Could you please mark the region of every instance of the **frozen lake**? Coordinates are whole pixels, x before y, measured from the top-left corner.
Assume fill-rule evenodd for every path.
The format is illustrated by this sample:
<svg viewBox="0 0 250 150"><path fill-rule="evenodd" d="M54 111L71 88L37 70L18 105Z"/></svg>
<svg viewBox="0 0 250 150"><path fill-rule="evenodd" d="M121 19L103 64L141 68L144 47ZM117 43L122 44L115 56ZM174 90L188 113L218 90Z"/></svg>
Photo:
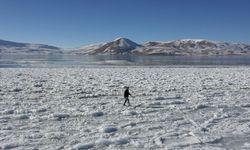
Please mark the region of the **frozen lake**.
<svg viewBox="0 0 250 150"><path fill-rule="evenodd" d="M100 67L76 68L0 68L0 149L70 149L74 150L83 149L220 149L250 149L250 67L246 66L214 67L203 68L197 67L187 67L183 68L158 66L159 67L145 66L121 66L117 67L101 66ZM123 106L124 99L123 94L124 86L130 86L130 91L134 97L130 97L131 107Z"/></svg>
<svg viewBox="0 0 250 150"><path fill-rule="evenodd" d="M38 55L0 55L0 68L13 67L17 68L20 67L76 67L100 65L115 65L119 66L126 65L141 65L139 66L146 65L250 65L250 56L132 56L128 55L112 56L100 56L68 55L48 55L44 56Z"/></svg>

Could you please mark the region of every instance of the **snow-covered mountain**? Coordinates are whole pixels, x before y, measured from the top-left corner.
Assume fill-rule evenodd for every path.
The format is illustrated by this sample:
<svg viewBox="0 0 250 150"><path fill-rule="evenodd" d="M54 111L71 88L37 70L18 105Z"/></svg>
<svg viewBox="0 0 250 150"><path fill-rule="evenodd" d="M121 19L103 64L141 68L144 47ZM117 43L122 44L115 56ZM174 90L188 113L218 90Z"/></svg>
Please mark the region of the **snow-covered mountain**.
<svg viewBox="0 0 250 150"><path fill-rule="evenodd" d="M186 39L170 41L162 42L148 42L140 45L128 39L124 38L119 38L111 42L98 44L86 46L68 51L69 54L75 54L98 55L108 55L123 54L146 55L250 55L250 45L244 44L233 43L213 41L209 40L199 39Z"/></svg>
<svg viewBox="0 0 250 150"><path fill-rule="evenodd" d="M13 41L0 40L0 54L26 54L24 55L31 54L47 55L50 54L61 54L63 53L61 48L60 48L53 46L41 44L35 44L25 43L11 42Z"/></svg>
<svg viewBox="0 0 250 150"><path fill-rule="evenodd" d="M0 54L40 54L44 55L49 54L66 54L75 55L79 54L86 55L119 55L123 54L140 55L250 55L250 45L244 44L234 43L222 42L200 39L184 39L171 41L161 42L157 42L151 41L140 45L126 38L118 38L113 41L105 43L95 44L84 46L79 48L63 49L53 46L46 45L40 44L33 44L12 42L8 41L0 40Z"/></svg>
<svg viewBox="0 0 250 150"><path fill-rule="evenodd" d="M250 45L234 43L222 42L213 41L201 39L181 39L183 40L178 40L163 42L148 42L142 45L142 47L138 49L133 50L133 53L137 54L148 55L243 55L250 54Z"/></svg>
<svg viewBox="0 0 250 150"><path fill-rule="evenodd" d="M126 38L118 38L113 41L106 43L95 44L78 48L76 49L72 49L68 51L67 52L71 54L87 54L91 55L98 54L107 54L111 55L122 54L127 54L131 53L131 51L137 48L141 47L142 46Z"/></svg>

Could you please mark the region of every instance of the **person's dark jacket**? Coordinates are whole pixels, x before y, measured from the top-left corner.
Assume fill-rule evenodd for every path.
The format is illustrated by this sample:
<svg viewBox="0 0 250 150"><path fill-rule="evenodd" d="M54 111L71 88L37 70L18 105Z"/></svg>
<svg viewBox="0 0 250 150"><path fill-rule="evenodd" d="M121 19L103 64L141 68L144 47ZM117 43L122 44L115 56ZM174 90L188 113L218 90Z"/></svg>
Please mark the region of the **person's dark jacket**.
<svg viewBox="0 0 250 150"><path fill-rule="evenodd" d="M129 95L132 95L130 94L128 89L126 89L124 93L124 98L128 98Z"/></svg>

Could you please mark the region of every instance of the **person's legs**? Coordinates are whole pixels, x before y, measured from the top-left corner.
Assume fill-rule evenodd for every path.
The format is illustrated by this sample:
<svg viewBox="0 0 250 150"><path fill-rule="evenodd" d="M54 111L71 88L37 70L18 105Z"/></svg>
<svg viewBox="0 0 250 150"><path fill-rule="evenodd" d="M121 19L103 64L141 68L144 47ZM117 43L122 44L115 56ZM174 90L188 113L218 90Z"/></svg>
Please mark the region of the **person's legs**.
<svg viewBox="0 0 250 150"><path fill-rule="evenodd" d="M127 98L126 96L125 101L123 105L125 106L125 105L128 100L128 96Z"/></svg>

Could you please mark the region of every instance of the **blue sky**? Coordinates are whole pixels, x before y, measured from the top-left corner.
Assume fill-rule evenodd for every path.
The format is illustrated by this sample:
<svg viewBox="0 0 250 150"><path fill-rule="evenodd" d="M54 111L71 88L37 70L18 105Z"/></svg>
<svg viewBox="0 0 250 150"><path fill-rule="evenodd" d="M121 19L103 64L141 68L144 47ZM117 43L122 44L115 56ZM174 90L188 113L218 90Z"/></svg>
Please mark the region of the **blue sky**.
<svg viewBox="0 0 250 150"><path fill-rule="evenodd" d="M126 37L138 43L142 43L148 41L163 41L186 38L191 38L206 39L233 42L250 43L250 0L0 0L0 39L23 42L42 43L63 47L77 47L89 44L109 41L113 40L117 37Z"/></svg>

